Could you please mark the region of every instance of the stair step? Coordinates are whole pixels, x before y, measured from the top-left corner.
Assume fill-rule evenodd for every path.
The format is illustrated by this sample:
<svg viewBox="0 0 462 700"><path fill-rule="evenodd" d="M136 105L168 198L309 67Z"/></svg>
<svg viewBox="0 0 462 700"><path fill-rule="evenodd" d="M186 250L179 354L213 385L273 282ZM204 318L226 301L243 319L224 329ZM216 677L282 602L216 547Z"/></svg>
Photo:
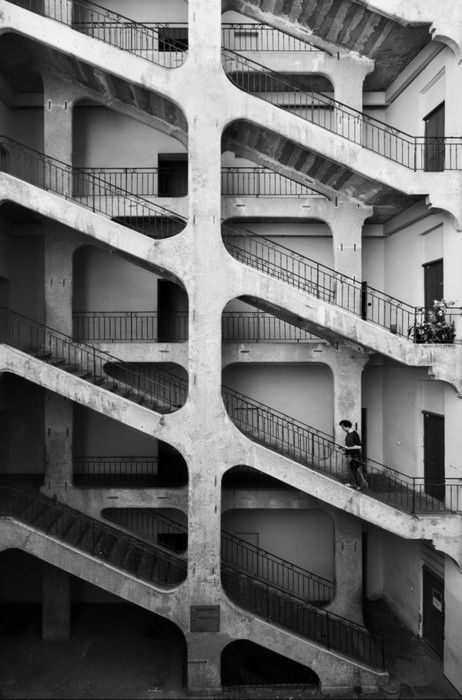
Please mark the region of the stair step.
<svg viewBox="0 0 462 700"><path fill-rule="evenodd" d="M65 359L63 358L52 358L49 360L49 364L50 364L53 366L59 366L64 364L65 363Z"/></svg>

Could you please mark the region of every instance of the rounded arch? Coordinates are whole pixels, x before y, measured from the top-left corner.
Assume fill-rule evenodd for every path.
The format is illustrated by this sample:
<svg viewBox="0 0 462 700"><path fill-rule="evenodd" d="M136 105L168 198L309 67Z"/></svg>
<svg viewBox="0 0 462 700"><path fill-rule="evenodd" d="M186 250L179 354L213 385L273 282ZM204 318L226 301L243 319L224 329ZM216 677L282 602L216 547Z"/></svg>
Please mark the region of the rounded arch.
<svg viewBox="0 0 462 700"><path fill-rule="evenodd" d="M287 684L308 685L319 689L320 680L317 674L309 668L288 658L247 640L235 640L224 648L221 655L221 677L223 686L246 685L272 685Z"/></svg>

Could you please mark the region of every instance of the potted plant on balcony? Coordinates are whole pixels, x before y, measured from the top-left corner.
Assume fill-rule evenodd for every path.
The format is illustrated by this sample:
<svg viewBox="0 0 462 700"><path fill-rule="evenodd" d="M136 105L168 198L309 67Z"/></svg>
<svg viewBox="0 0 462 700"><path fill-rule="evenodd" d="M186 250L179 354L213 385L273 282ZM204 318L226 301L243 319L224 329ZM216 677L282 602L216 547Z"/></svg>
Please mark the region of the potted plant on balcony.
<svg viewBox="0 0 462 700"><path fill-rule="evenodd" d="M421 312L421 321L414 324L409 330L409 337L416 343L452 343L456 334L454 321L446 318L449 309L455 305L455 301L435 300L431 309L426 309L422 307L416 311Z"/></svg>

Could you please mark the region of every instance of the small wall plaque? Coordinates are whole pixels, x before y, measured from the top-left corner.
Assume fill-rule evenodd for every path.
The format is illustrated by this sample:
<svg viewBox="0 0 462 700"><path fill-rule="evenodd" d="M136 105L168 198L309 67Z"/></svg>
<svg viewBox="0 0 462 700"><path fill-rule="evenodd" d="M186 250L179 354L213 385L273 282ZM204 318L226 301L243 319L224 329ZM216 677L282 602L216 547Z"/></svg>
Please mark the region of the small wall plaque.
<svg viewBox="0 0 462 700"><path fill-rule="evenodd" d="M190 632L220 632L220 605L204 606L198 606L194 605L190 607Z"/></svg>

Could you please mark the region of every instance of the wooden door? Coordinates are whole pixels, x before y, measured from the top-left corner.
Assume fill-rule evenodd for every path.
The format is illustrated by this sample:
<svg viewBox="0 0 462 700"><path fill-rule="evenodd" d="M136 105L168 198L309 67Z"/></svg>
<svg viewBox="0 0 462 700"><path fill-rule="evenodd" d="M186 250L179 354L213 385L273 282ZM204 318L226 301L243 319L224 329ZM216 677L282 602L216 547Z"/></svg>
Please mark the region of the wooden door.
<svg viewBox="0 0 462 700"><path fill-rule="evenodd" d="M429 495L441 501L444 501L445 495L444 481L445 477L445 451L444 428L444 416L424 412L424 466L425 492Z"/></svg>
<svg viewBox="0 0 462 700"><path fill-rule="evenodd" d="M444 101L424 118L425 124L425 142L424 165L426 171L443 171L445 167L445 105Z"/></svg>
<svg viewBox="0 0 462 700"><path fill-rule="evenodd" d="M444 581L424 565L423 570L423 637L426 641L440 657L443 657L444 647L444 619L445 615L444 604Z"/></svg>

